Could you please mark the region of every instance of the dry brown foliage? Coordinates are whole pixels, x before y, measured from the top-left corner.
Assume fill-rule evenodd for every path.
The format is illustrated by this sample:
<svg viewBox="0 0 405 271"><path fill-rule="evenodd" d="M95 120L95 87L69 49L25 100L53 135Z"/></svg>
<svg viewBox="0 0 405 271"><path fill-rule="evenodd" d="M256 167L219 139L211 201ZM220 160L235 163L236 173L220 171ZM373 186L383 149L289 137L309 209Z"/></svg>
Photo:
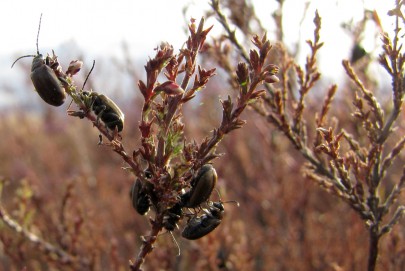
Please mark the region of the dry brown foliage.
<svg viewBox="0 0 405 271"><path fill-rule="evenodd" d="M125 130L121 133L107 129L91 111L69 75L61 73L65 86L78 108L68 114L91 120L96 129L84 121L59 115L52 107L40 118L20 111L1 115L0 172L3 176L0 187L0 270L141 270L195 270L401 270L405 265L405 234L402 217L405 211L403 190L405 179L404 156L402 152L405 145L402 105L405 91L403 39L405 22L401 0L390 13L396 28L381 35L382 45L378 59L373 60L366 54L342 61L348 80L329 86L322 86L322 72L317 65L317 57L323 46L321 13L314 16L314 36L307 41L310 51L304 66L299 66L283 44L282 10L284 1L278 1L280 9L273 12L277 40L269 41L253 7L245 1L212 1L207 18L215 17L223 28L223 36L206 39L211 27L204 26L204 20L189 23L189 40L177 54L167 42L156 48L155 56L146 63L146 80L139 80L135 89L142 93L130 103L137 105L120 108L126 113ZM164 234L164 215L179 199L183 188L187 189L193 173L207 162L213 162L219 176L217 187L223 200L238 200L240 207L226 203L224 220L215 231L196 241L187 240L181 237L178 230L172 231L181 249L181 256L169 234ZM128 194L135 177L154 186L154 209L144 218L133 210ZM378 62L390 74L392 89L377 91L377 86L366 70L374 62ZM131 77L136 77L133 71L134 63L127 61ZM188 222L185 217L179 223L181 229ZM145 178L145 167L153 177ZM100 143L97 131L103 135ZM218 200L214 192L211 200Z"/></svg>

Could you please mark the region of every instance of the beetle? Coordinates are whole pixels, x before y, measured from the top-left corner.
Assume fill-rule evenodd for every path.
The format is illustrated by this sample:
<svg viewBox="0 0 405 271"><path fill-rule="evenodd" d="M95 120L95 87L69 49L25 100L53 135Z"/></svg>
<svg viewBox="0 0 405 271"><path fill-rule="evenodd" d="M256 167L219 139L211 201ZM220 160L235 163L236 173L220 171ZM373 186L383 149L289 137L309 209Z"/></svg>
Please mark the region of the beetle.
<svg viewBox="0 0 405 271"><path fill-rule="evenodd" d="M208 234L214 230L221 222L223 217L224 211L223 202L213 202L209 209L210 210L204 210L205 214L201 216L195 216L190 219L182 232L182 237L191 240L195 240L200 238Z"/></svg>
<svg viewBox="0 0 405 271"><path fill-rule="evenodd" d="M82 99L89 108L91 108L97 116L97 120L100 119L103 121L108 129L113 130L117 129L119 133L123 130L124 124L124 115L120 108L109 98L106 96L93 91L84 91L81 93Z"/></svg>
<svg viewBox="0 0 405 271"><path fill-rule="evenodd" d="M152 204L153 199L154 195L153 190L153 185L149 182L148 181L144 184L143 185L141 181L138 177L131 187L130 192L130 197L132 204L133 208L141 215L145 215L149 210ZM149 170L145 170L144 172L144 176L146 179L150 179L154 176L152 174Z"/></svg>
<svg viewBox="0 0 405 271"><path fill-rule="evenodd" d="M59 67L59 63L55 62L56 57L52 58L48 56L43 59L43 55L39 53L38 40L39 36L42 17L41 13L38 30L36 43L37 51L37 55L27 55L19 57L14 62L11 67L12 68L17 61L23 58L28 57L34 57L31 68L31 72L30 77L35 89L41 98L47 103L53 106L59 106L63 104L66 98L66 93L58 77L55 73L55 70ZM54 63L50 63L52 60Z"/></svg>
<svg viewBox="0 0 405 271"><path fill-rule="evenodd" d="M145 215L149 210L151 205L151 198L146 188L142 185L141 181L137 178L133 185L132 186L130 192L130 196L132 203L133 208L141 215Z"/></svg>
<svg viewBox="0 0 405 271"><path fill-rule="evenodd" d="M180 219L181 219L183 215L182 206L180 202L178 202L172 207L167 210L166 211L163 218L163 224L164 228L168 231L174 231L178 226L177 224Z"/></svg>
<svg viewBox="0 0 405 271"><path fill-rule="evenodd" d="M198 172L197 176L192 179L191 184L191 188L188 192L184 193L181 197L181 201L184 207L191 208L195 208L199 206L208 200L217 182L217 174L215 168L211 164L207 164L202 166Z"/></svg>

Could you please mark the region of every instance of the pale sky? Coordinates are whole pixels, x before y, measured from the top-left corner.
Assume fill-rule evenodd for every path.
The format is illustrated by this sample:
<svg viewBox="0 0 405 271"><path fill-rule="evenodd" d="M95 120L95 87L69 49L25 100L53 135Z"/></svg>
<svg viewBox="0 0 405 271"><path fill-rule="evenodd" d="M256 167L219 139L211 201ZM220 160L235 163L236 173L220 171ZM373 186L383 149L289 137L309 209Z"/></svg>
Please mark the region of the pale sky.
<svg viewBox="0 0 405 271"><path fill-rule="evenodd" d="M184 33L179 26L183 26L185 21L182 15L182 8L189 0L166 1L162 0L146 0L142 1L130 0L99 1L71 0L67 1L45 0L26 1L18 0L1 0L0 5L0 18L2 42L1 51L6 52L13 52L21 50L35 49L35 42L40 14L43 14L39 43L40 47L55 47L67 40L75 40L81 48L104 52L113 49L124 40L137 47L141 48L154 47L161 40L172 40L173 28L179 32ZM195 16L202 16L201 12Z"/></svg>
<svg viewBox="0 0 405 271"><path fill-rule="evenodd" d="M2 38L0 53L7 53L34 48L40 14L43 13L43 18L39 43L43 47L55 47L67 40L75 40L81 48L104 52L113 49L124 40L141 49L153 47L163 39L175 44L177 39L184 36L185 19L183 18L182 11L183 6L188 3L194 3L193 8L187 13L196 18L200 18L203 14L202 9L208 9L208 0L113 0L83 1L73 0L66 1L48 0L1 0L0 5L0 34ZM336 31L326 31L326 29L333 29L343 20L347 21L351 18L360 18L363 3L369 9L378 9L385 16L387 9L392 6L393 0L312 0L308 14L313 14L316 7L322 16L324 28L324 38L329 39L336 35ZM285 9L288 13L288 19L284 24L287 31L293 33L290 38L296 39L297 23L301 18L304 0L286 0ZM253 0L258 14L265 22L270 20L270 14L275 1L265 0ZM303 37L312 36L312 27L302 33ZM312 22L312 17L308 18L310 25Z"/></svg>
<svg viewBox="0 0 405 271"><path fill-rule="evenodd" d="M186 37L184 29L188 20L184 18L182 11L184 6L189 3L193 3L186 15L198 19L203 15L203 11L209 8L208 0L108 0L86 1L71 0L67 1L47 0L0 0L0 34L2 38L0 48L0 81L9 78L22 70L8 68L17 56L36 53L35 44L40 14L43 13L41 29L39 37L39 52L46 54L53 48L57 48L70 41L76 43L78 48L85 52L88 57L98 58L103 55L107 57L122 55L122 41L128 42L133 57L142 60L154 54L153 49L162 41L168 41L178 50L182 45ZM326 74L332 76L334 80L339 80L337 68L341 74L341 58L348 58L348 52L351 47L350 36L341 29L340 25L342 21L347 21L351 18L358 19L362 16L363 5L370 10L377 9L386 28L391 29L386 12L393 7L394 0L312 0L307 15L304 21L300 39L302 43L313 37L313 15L317 8L322 18L322 27L321 38L326 43L321 52L325 57L320 59L320 64ZM286 42L297 42L299 25L302 16L304 0L286 0L285 5L284 21ZM256 12L261 19L264 25L272 25L271 16L276 0L251 0L255 5ZM209 22L215 25L212 34L221 30L221 25L216 22ZM373 50L378 47L373 43L365 44L366 49ZM303 62L306 51L300 58Z"/></svg>

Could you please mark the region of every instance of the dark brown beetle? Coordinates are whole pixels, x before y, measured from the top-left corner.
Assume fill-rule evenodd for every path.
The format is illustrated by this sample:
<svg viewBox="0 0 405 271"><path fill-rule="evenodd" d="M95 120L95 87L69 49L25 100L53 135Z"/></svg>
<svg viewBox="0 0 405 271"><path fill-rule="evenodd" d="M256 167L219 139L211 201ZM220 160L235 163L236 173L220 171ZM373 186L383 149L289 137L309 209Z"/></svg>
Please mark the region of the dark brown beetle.
<svg viewBox="0 0 405 271"><path fill-rule="evenodd" d="M209 209L210 210L204 210L206 213L199 217L197 216L192 217L188 222L182 233L182 237L187 239L192 240L198 239L208 234L214 230L221 222L223 217L224 212L224 208L222 202L213 202Z"/></svg>
<svg viewBox="0 0 405 271"><path fill-rule="evenodd" d="M135 183L132 186L130 191L130 195L132 203L133 208L141 215L145 215L149 210L151 205L151 198L148 192L144 187L139 179L136 179Z"/></svg>
<svg viewBox="0 0 405 271"><path fill-rule="evenodd" d="M82 98L85 102L94 112L97 116L97 119L101 119L105 124L107 128L113 131L117 128L118 132L122 132L124 125L124 115L120 108L110 99L106 96L102 94L96 92L82 91Z"/></svg>
<svg viewBox="0 0 405 271"><path fill-rule="evenodd" d="M79 97L84 104L85 108L82 108L82 111L72 111L68 110L68 115L84 118L89 111L93 111L97 116L97 123L101 119L104 123L107 128L113 131L117 129L118 133L122 131L124 126L124 115L120 108L109 98L106 96L93 91L82 91L90 75L93 70L95 65L95 61L93 61L93 65L89 73L86 78L81 91L79 93Z"/></svg>
<svg viewBox="0 0 405 271"><path fill-rule="evenodd" d="M11 67L13 67L16 62L22 58L27 57L34 57L31 68L31 74L30 76L35 89L41 98L47 103L54 106L59 106L63 104L66 98L65 90L62 86L60 81L54 71L50 66L51 57L48 56L44 59L38 48L38 40L40 29L41 24L42 14L41 15L38 30L36 46L37 46L37 55L28 55L22 56L15 60ZM56 65L55 69L60 65Z"/></svg>
<svg viewBox="0 0 405 271"><path fill-rule="evenodd" d="M187 192L181 196L181 200L183 207L192 208L196 208L208 200L217 182L217 174L215 168L211 164L207 164L202 166L197 175L191 182L191 189Z"/></svg>

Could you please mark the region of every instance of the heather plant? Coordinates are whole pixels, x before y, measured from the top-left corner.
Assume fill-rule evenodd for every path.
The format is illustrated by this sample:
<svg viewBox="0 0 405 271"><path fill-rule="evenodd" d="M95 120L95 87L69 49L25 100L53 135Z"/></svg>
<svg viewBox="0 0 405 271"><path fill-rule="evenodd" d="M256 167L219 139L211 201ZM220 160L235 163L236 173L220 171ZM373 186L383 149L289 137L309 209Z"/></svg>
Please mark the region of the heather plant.
<svg viewBox="0 0 405 271"><path fill-rule="evenodd" d="M398 223L405 212L405 206L400 203L396 203L404 186L405 174L404 170L398 175L389 172L393 163L397 160L405 144L405 140L396 127L402 109L403 97L405 90L404 67L405 55L402 48L404 17L401 10L404 2L396 1L395 8L388 13L396 23L392 35L385 32L381 33L382 46L377 61L388 73L391 79L391 102L384 106L372 89L373 85L364 68L356 72L355 62L365 56L364 50L352 57L352 62L343 59L342 64L350 81L347 87L352 98L349 114L339 115L342 119L351 116L356 135L349 132L350 127L343 127L338 117L328 117L335 97L338 91L338 85L331 85L326 91L326 97L318 112L311 115L304 114L307 107L306 102L322 75L317 66L317 54L324 44L321 40L321 16L316 12L313 22L315 27L313 40L307 40L310 52L303 67L297 64L282 44L277 52L280 82L272 86L268 86L265 96L257 103L249 106L270 125L280 131L306 160L303 177L312 180L329 193L336 196L348 204L363 220L369 235L368 270L375 270L379 253L379 244L382 237L392 231L393 226ZM224 36L214 42L211 53L213 60L227 72L232 86L234 76L229 68L235 66L232 53L225 53L224 48L229 52L229 43L235 47L236 54L246 60L256 53L246 51L242 40L248 39L247 33L254 32L248 27L259 20L254 15L254 9L243 1L233 2L226 0L223 4L230 15L225 16L218 0L212 0L211 5L213 14L223 26ZM274 12L274 20L278 28L278 37L282 40L282 12ZM245 36L237 39L235 27ZM378 14L373 12L375 23L379 25ZM240 16L243 10L253 16L249 17ZM279 1L281 11L284 1ZM360 47L356 42L354 50ZM268 61L275 61L270 56Z"/></svg>
<svg viewBox="0 0 405 271"><path fill-rule="evenodd" d="M255 35L253 42L257 49L252 52L249 63L238 63L235 73L240 88L235 103L229 94L225 100L221 100L222 110L221 124L200 142L185 138L182 111L183 105L189 102L203 89L215 74L215 68L206 70L197 63L198 56L212 27L204 28L204 17L197 26L192 19L189 28L189 36L184 47L176 55L172 46L163 42L156 50L156 55L145 64L146 81L139 80L138 87L144 99L139 126L141 147L129 153L122 142L122 131L125 125L123 112L111 99L97 92L77 87L72 77L80 71L83 62L75 60L71 62L66 72L64 72L54 52L42 62L41 55L34 56L32 74L39 74L34 64L41 60L40 78L41 84L36 82L37 77L31 77L35 87L42 87L40 96L52 96L52 88L48 87L46 75L51 75L58 80L77 108L73 110L70 104L67 113L71 116L90 120L100 133L98 144L109 147L122 158L126 165L125 169L133 174L136 180L131 189L130 196L134 207L139 214L144 215L152 205L154 213L149 220L151 229L149 233L142 236L142 244L136 260L130 261L130 270L140 270L147 255L151 253L159 234L163 231L172 231L178 228L177 223L183 219L187 220L187 226L182 235L188 239L196 239L210 233L221 221L224 208L222 200L215 202L208 201L217 181L217 176L214 168L208 165L221 155L216 150L218 145L227 134L242 127L245 123L240 117L247 106L259 99L265 92L259 87L265 82L270 84L278 81L276 74L278 70L276 65L264 63L271 48L270 43L265 36L261 38ZM70 266L76 270L87 270L97 268L94 256L79 253L80 232L85 220L80 214L70 229L65 226L67 207L73 193L73 183L66 187L62 202L60 220L65 240L59 246L49 243L11 218L4 208L0 208L0 216L4 224L17 234L31 242L42 252L60 265ZM33 196L28 185L26 191L19 199L25 202ZM20 216L27 222L31 216L25 206ZM7 239L3 236L2 243L7 244ZM207 204L208 210L202 208L203 204ZM182 209L187 207L189 211L183 213ZM188 194L183 192L190 188Z"/></svg>
<svg viewBox="0 0 405 271"><path fill-rule="evenodd" d="M77 86L78 75L85 77L80 61L72 61L65 73L54 53L47 60L73 102L68 111L70 118L56 114L56 108L49 109L41 119L20 112L10 116L0 115L0 132L4 138L0 143L0 170L5 177L1 179L0 270L124 270L233 270L402 270L405 263L403 226L395 227L403 215L403 136L402 98L404 85L401 2L389 14L396 24L394 31L383 33L379 59L375 60L359 46L365 23L370 21L379 26L377 12L365 11L364 19L353 31L354 50L350 61L342 61L347 80L326 88L322 83L322 72L318 66L319 54L327 44L322 42L321 14L315 13L313 38L307 41L310 50L305 65L299 65L295 58L301 48L287 50L284 39L284 1L277 1L279 8L272 14L276 31L272 34L255 14L254 8L249 1L213 1L205 20L214 15L223 29L220 38L212 37L211 27L206 28L204 19L199 22L190 21L188 40L178 53L168 43L162 43L145 66L146 75L138 75L129 55L124 67L128 70L130 79L136 81L141 100L134 99L127 108L113 97L101 96L105 90L87 86L94 82L106 83L96 73L100 60L85 86ZM186 240L180 234L193 218L201 218L222 202L226 213L219 227L197 241ZM208 172L209 190L214 186L220 193L212 192L211 198L199 208L174 211L196 184L200 172ZM367 69L378 61L392 79L392 90L380 90ZM239 208L224 202L232 200L240 202ZM101 115L102 105L108 105L107 115ZM216 170L217 176L209 169L210 162Z"/></svg>

